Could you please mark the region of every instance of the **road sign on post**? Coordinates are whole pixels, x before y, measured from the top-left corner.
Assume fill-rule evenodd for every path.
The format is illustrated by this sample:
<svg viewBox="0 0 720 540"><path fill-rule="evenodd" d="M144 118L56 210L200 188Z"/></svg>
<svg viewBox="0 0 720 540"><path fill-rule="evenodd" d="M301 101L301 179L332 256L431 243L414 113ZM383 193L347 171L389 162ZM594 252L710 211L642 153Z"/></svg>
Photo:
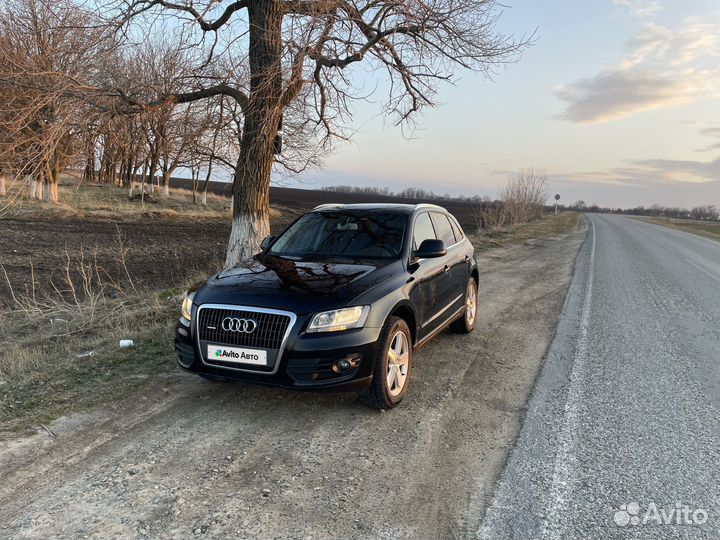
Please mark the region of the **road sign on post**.
<svg viewBox="0 0 720 540"><path fill-rule="evenodd" d="M558 202L560 199L560 195L558 194L556 194L554 198L555 198L555 215L559 214L558 213Z"/></svg>

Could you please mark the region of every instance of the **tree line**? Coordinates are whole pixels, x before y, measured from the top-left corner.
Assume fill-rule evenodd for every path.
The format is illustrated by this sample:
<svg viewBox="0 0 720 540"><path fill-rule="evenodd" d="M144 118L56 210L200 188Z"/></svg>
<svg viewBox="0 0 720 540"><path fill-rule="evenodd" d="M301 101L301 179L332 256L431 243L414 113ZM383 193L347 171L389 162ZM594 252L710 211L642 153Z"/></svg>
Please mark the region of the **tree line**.
<svg viewBox="0 0 720 540"><path fill-rule="evenodd" d="M440 194L430 189L410 187L397 191L391 189L387 187L365 186L335 185L322 187L320 191L330 192L360 194L399 198L412 200L441 201L458 201L478 204L482 202L491 202L492 198L488 196L474 195L452 195L447 193Z"/></svg>
<svg viewBox="0 0 720 540"><path fill-rule="evenodd" d="M580 200L571 205L560 205L560 208L574 211L600 213L608 213L624 215L630 215L679 219L693 220L713 222L720 222L720 209L713 205L701 205L689 209L681 207L674 207L664 206L656 204L648 207L640 206L626 209L610 207L602 207L596 204L588 204L584 201Z"/></svg>
<svg viewBox="0 0 720 540"><path fill-rule="evenodd" d="M213 102L141 107L136 103L149 103L172 88L178 78L186 74L187 52L181 45L159 34L134 47L121 47L118 37L107 28L105 20L69 1L9 0L0 11L0 171L3 185L8 177L24 182L31 198L58 202L58 177L69 168L80 170L83 181L111 184L127 188L130 196L138 187L141 194L161 187L163 194L168 195L172 174L180 167L191 171L196 202L205 203L208 183L214 165L234 168L233 156L237 154L238 111L236 106L221 95ZM208 173L200 180L200 171Z"/></svg>

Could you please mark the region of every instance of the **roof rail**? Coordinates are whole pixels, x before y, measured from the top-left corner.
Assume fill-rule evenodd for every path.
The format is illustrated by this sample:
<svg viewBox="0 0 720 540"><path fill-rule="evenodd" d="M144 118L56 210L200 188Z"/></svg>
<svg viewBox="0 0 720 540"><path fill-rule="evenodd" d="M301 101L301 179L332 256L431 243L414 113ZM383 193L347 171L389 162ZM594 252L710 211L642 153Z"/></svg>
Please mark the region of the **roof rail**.
<svg viewBox="0 0 720 540"><path fill-rule="evenodd" d="M436 204L430 203L419 203L415 205L417 209L418 208L439 209L440 209L447 212L447 209L442 206Z"/></svg>
<svg viewBox="0 0 720 540"><path fill-rule="evenodd" d="M374 204L381 206L409 206L418 209L433 209L448 212L447 209L439 205L430 203L422 203L414 204L385 202L385 203L328 203L318 205L312 210L318 210L332 208L340 208L366 205L371 206Z"/></svg>

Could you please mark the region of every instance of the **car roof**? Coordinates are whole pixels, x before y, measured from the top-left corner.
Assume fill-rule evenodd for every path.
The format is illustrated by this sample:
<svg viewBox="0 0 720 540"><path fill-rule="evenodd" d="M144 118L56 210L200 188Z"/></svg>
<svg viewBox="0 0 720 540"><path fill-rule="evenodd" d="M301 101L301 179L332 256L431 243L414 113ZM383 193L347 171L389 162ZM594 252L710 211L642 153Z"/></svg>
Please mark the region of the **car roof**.
<svg viewBox="0 0 720 540"><path fill-rule="evenodd" d="M422 209L426 209L447 212L445 208L437 205L424 203L418 204L386 203L357 203L351 204L331 203L316 206L313 211L340 210L348 210L352 211L365 210L378 210L393 211L405 213L412 213Z"/></svg>

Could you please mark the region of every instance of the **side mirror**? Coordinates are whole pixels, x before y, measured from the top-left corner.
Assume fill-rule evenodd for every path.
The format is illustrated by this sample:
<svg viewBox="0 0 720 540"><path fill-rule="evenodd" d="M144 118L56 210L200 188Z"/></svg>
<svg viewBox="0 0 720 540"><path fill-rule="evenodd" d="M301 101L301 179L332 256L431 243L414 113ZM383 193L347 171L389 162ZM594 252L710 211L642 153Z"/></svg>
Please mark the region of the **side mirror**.
<svg viewBox="0 0 720 540"><path fill-rule="evenodd" d="M435 258L445 256L447 253L447 249L443 240L433 239L425 239L414 253L417 258Z"/></svg>
<svg viewBox="0 0 720 540"><path fill-rule="evenodd" d="M275 239L277 237L273 235L272 235L265 237L261 243L260 247L263 252L267 250Z"/></svg>

